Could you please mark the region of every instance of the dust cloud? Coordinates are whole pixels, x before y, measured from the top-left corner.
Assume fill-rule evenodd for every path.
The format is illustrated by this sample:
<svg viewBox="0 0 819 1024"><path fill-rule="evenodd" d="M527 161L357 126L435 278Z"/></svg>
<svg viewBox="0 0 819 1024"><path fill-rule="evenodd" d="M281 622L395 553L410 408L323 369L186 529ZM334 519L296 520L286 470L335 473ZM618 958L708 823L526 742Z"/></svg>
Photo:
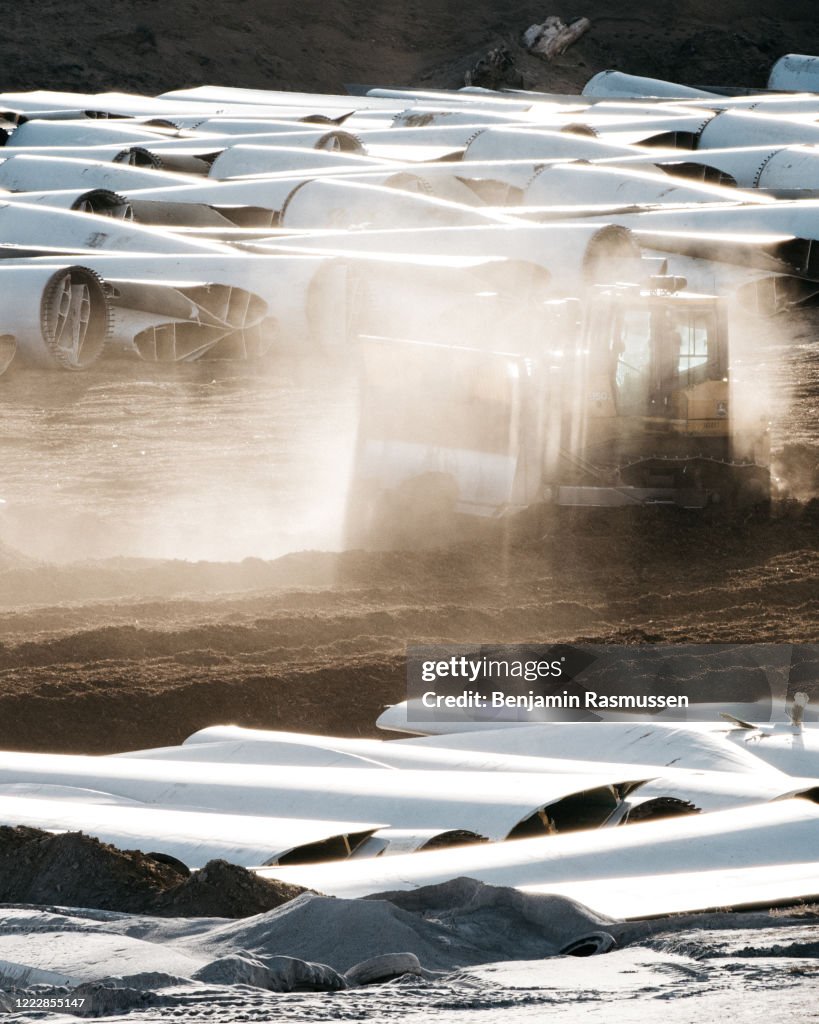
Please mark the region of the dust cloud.
<svg viewBox="0 0 819 1024"><path fill-rule="evenodd" d="M738 303L729 304L729 320L731 331L731 412L734 430L752 432L765 419L770 425L772 492L775 499L809 502L819 495L819 403L819 305L813 301L772 316L760 316Z"/></svg>
<svg viewBox="0 0 819 1024"><path fill-rule="evenodd" d="M404 698L406 643L709 642L808 642L818 640L819 509L809 467L818 443L819 353L816 309L732 327L748 380L769 385L774 408L772 431L775 466L802 457L804 490L776 501L771 513L663 509L535 509L513 520L459 523L441 546L421 522L427 545L405 544L393 550L346 550L342 534L357 423L356 368L339 357L324 369L306 359L299 368L268 359L261 367L212 362L176 367L110 363L85 375L10 372L2 380L3 510L0 514L0 748L99 753L176 743L197 729L220 722L342 735L369 735L384 705Z"/></svg>
<svg viewBox="0 0 819 1024"><path fill-rule="evenodd" d="M120 362L80 376L14 371L4 381L0 428L3 452L1 538L26 556L57 563L118 557L226 561L254 557L272 559L293 550L338 548L354 434L354 384L304 366L292 370L214 362L160 368Z"/></svg>

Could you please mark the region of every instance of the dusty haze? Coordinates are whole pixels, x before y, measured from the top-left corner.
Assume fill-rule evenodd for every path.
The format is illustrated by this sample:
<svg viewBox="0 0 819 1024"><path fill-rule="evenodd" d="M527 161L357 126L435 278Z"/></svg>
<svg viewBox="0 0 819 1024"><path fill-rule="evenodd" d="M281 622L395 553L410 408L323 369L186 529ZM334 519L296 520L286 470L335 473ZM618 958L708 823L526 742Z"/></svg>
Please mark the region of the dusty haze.
<svg viewBox="0 0 819 1024"><path fill-rule="evenodd" d="M817 641L817 527L819 359L815 310L759 324L742 336L750 370L772 395L775 468L786 490L773 518L640 510L624 513L563 511L528 517L512 527L470 531L444 552L338 552L354 427L354 389L350 373L288 366L271 357L259 371L220 363L175 368L106 364L89 375L43 375L13 369L0 382L0 497L9 502L0 513L0 747L98 752L177 742L193 730L219 722L368 735L383 704L402 698L405 642L603 639L613 641ZM492 46L508 45L529 87L576 90L596 71L609 67L703 84L763 85L773 59L789 50L819 52L815 4L799 1L780 11L771 3L633 3L617 7L594 0L576 8L490 2L448 7L416 0L402 6L342 2L290 4L252 0L210 6L207 19L191 0L172 5L66 0L27 7L5 3L0 65L4 90L40 88L155 91L203 83L276 88L341 90L345 82L458 86L466 69ZM592 32L551 66L520 54L516 41L521 30L551 13L592 18Z"/></svg>

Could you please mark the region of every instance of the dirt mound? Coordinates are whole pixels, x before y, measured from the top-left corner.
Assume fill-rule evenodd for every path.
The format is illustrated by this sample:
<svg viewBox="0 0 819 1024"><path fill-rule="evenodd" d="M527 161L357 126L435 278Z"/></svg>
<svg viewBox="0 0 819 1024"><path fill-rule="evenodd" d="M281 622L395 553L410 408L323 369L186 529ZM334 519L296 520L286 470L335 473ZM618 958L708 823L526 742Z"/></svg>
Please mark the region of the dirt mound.
<svg viewBox="0 0 819 1024"><path fill-rule="evenodd" d="M153 93L181 86L210 83L259 88L341 91L346 82L444 87L463 86L465 72L490 51L505 47L526 88L575 90L597 71L609 68L703 84L764 85L771 63L785 52L819 53L819 26L810 0L795 0L784 10L762 0L736 0L716 6L700 0L650 2L636 0L614 7L606 0L585 0L581 6L478 0L464 9L422 0L402 5L379 4L369 0L339 0L332 4L306 0L296 9L281 0L215 0L202 20L200 5L193 0L163 6L120 0L45 0L34 7L9 7L0 48L4 90L48 88L93 91L108 89ZM547 14L590 17L592 30L561 57L548 64L522 51L519 35L534 23L541 23Z"/></svg>
<svg viewBox="0 0 819 1024"><path fill-rule="evenodd" d="M36 829L2 827L0 831L0 901L39 904L57 904L133 912L152 904L165 891L180 883L178 872L173 868L136 852L123 852L78 833L53 834Z"/></svg>
<svg viewBox="0 0 819 1024"><path fill-rule="evenodd" d="M165 891L159 899L157 909L150 912L166 916L192 917L197 916L235 918L247 917L273 909L289 901L306 890L298 886L260 878L252 872L222 860L213 860L179 884Z"/></svg>
<svg viewBox="0 0 819 1024"><path fill-rule="evenodd" d="M138 851L123 851L80 833L54 834L27 827L0 827L0 903L18 903L67 906L174 917L221 917L238 918L262 913L280 906L306 890L299 887L263 880L244 869L220 860L210 862L200 871L188 876L185 870Z"/></svg>

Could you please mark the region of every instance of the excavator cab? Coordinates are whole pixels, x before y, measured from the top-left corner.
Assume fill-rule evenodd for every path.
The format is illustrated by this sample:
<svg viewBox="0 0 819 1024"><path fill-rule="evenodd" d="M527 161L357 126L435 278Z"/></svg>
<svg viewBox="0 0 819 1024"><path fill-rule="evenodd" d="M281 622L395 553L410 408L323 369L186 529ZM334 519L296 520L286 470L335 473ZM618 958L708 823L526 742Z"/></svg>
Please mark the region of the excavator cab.
<svg viewBox="0 0 819 1024"><path fill-rule="evenodd" d="M764 502L770 492L768 422L763 418L739 428L732 412L727 319L723 303L717 297L684 292L685 279L653 278L649 289L623 287L600 290L590 299L582 349L589 354L587 372L590 385L582 409L570 412L583 418L582 443L565 453L569 464L574 463L573 481L589 489L573 494L582 503L664 502L697 507L716 501ZM615 492L604 493L613 484Z"/></svg>
<svg viewBox="0 0 819 1024"><path fill-rule="evenodd" d="M725 384L723 389L708 388L708 394L713 397L718 390L725 392L710 411L715 415L694 418L719 419L725 426L728 412L728 364L727 325L723 307L715 297L655 290L639 292L626 289L600 295L593 304L589 327L599 335L590 343L601 348L611 364L613 396L618 415L674 419L687 414L688 406L682 404L682 394L691 399L690 391L707 382ZM708 408L695 406L691 411L708 412Z"/></svg>

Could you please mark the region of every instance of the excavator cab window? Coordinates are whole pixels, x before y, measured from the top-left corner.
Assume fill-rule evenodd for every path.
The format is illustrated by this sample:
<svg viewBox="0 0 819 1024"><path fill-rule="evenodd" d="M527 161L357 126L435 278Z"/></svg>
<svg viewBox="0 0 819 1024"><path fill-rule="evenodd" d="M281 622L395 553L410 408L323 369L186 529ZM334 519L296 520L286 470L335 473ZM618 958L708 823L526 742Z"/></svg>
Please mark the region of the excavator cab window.
<svg viewBox="0 0 819 1024"><path fill-rule="evenodd" d="M720 351L718 314L714 307L685 301L653 300L613 304L605 330L608 337L608 355L618 411L623 415L654 415L670 406L672 392L721 376L723 357Z"/></svg>
<svg viewBox="0 0 819 1024"><path fill-rule="evenodd" d="M712 377L717 354L716 350L717 328L715 314L711 311L694 308L688 310L684 309L669 311L670 329L677 360L677 374L680 387L689 387Z"/></svg>

